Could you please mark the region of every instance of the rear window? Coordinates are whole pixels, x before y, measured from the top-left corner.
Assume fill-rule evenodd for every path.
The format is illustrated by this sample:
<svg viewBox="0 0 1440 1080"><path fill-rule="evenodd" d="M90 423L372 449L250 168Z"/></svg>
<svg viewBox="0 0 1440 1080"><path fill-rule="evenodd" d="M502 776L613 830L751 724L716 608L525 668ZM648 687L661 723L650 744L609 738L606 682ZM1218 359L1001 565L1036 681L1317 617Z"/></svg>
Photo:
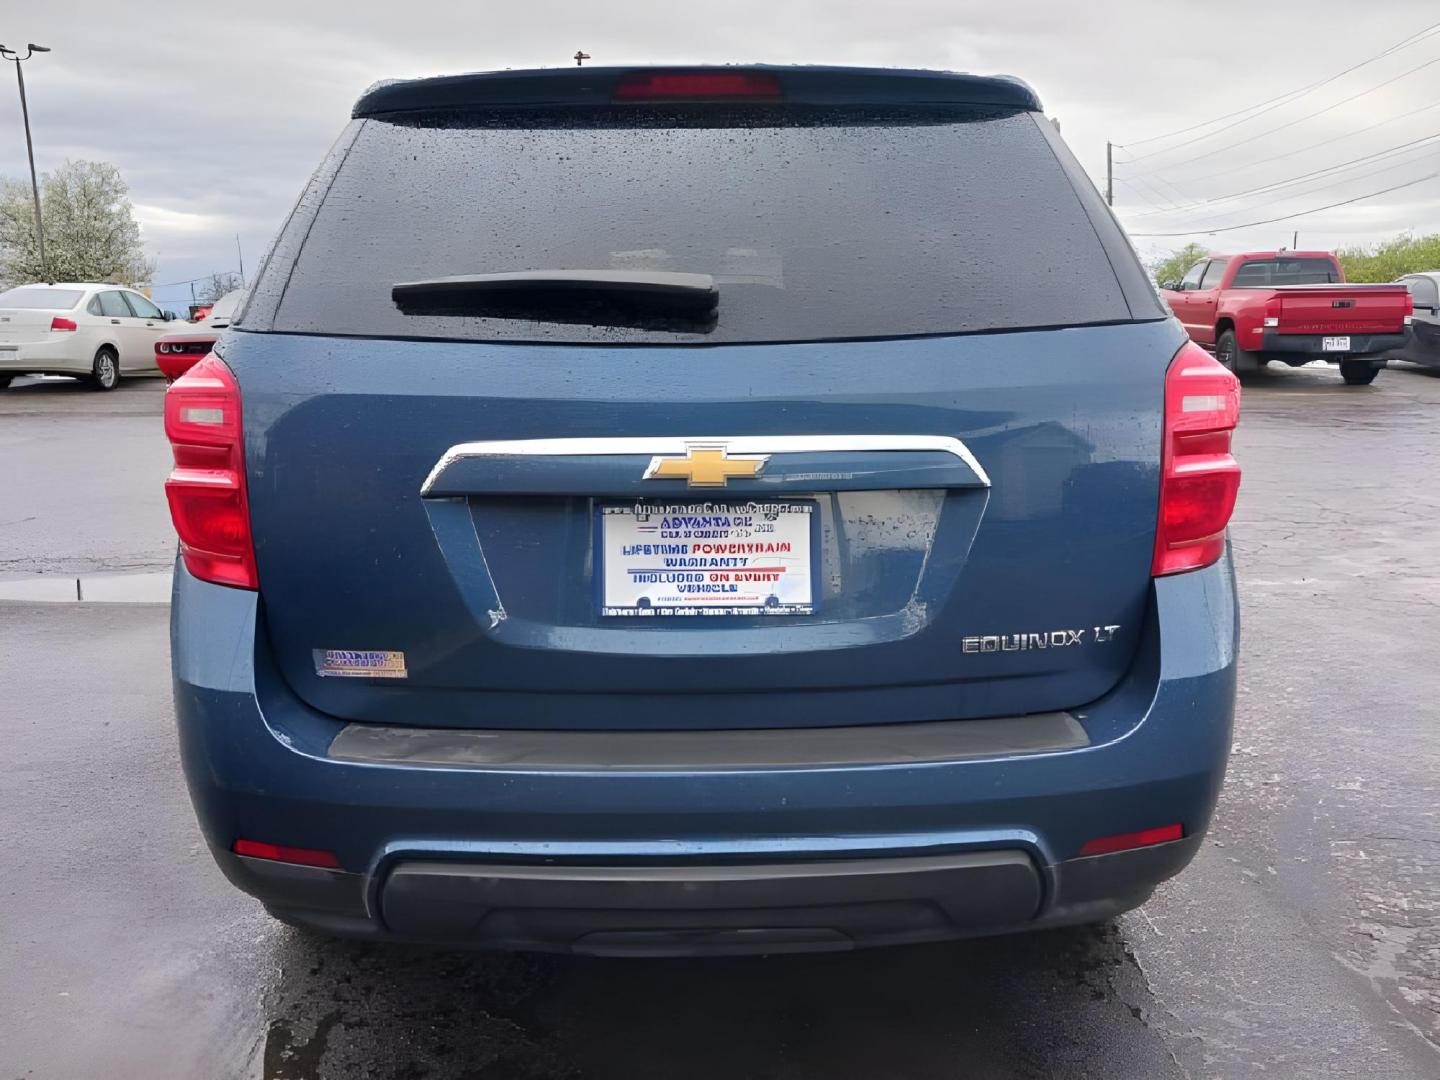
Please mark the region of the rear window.
<svg viewBox="0 0 1440 1080"><path fill-rule="evenodd" d="M33 309L70 310L76 306L84 294L82 290L71 290L46 287L25 286L16 288L0 293L0 307L16 309Z"/></svg>
<svg viewBox="0 0 1440 1080"><path fill-rule="evenodd" d="M365 121L339 170L292 267L271 265L266 275L290 275L270 329L289 332L543 342L686 343L793 341L934 334L1127 320L1131 314L1101 242L1062 166L1030 113L952 107L929 113L753 107L730 114L644 111L516 117L452 115ZM435 277L539 270L616 270L700 273L716 277L721 301L712 327L625 327L457 313L403 313L391 299L392 284Z"/></svg>
<svg viewBox="0 0 1440 1080"><path fill-rule="evenodd" d="M1261 260L1247 262L1238 269L1232 282L1232 287L1269 287L1289 285L1324 284L1338 283L1340 278L1335 266L1329 260L1321 258L1296 258Z"/></svg>

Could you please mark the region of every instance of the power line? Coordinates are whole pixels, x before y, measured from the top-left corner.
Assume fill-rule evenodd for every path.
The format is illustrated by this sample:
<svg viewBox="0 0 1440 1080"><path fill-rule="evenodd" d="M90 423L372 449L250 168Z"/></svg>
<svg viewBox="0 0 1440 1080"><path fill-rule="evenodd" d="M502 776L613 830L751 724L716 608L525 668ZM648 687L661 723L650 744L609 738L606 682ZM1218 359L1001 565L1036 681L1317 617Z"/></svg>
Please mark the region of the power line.
<svg viewBox="0 0 1440 1080"><path fill-rule="evenodd" d="M1231 225L1222 227L1199 227L1186 231L1145 233L1128 233L1133 237L1173 237L1197 235L1208 235L1274 223L1312 214L1372 198L1415 185L1440 176L1440 172L1436 172L1387 188L1323 206L1263 220Z"/></svg>
<svg viewBox="0 0 1440 1080"><path fill-rule="evenodd" d="M177 282L158 284L151 284L149 287L153 289L164 288L177 287L190 284L196 282L206 280L215 275L207 274Z"/></svg>
<svg viewBox="0 0 1440 1080"><path fill-rule="evenodd" d="M207 281L216 277L221 277L235 273L232 271L219 271L176 282L149 285L150 289L157 289L177 287L183 286L202 281Z"/></svg>
<svg viewBox="0 0 1440 1080"><path fill-rule="evenodd" d="M1160 206L1142 193L1139 188L1130 184L1123 179L1117 177L1115 181L1130 189L1133 194L1145 204L1155 209L1143 212L1134 216L1149 216L1155 213L1163 213L1172 212L1176 207L1167 208Z"/></svg>
<svg viewBox="0 0 1440 1080"><path fill-rule="evenodd" d="M1372 169L1333 183L1325 183L1318 187L1304 193L1305 197L1321 194L1373 177L1383 177L1393 179L1394 163L1385 163L1378 168ZM1283 205L1298 197L1300 193L1293 193L1272 201L1262 203L1244 208L1235 208L1227 213L1244 212L1252 213L1271 206ZM1226 228L1213 229L1201 224L1195 228L1194 232L1230 231ZM1428 178L1421 176L1416 182ZM1154 235L1141 233L1131 235ZM1301 213L1310 213L1314 211L1305 211ZM1420 163L1416 161L1405 164Z"/></svg>
<svg viewBox="0 0 1440 1080"><path fill-rule="evenodd" d="M1193 201L1194 196L1182 190L1175 184L1167 178L1159 174L1155 174L1147 178L1161 185L1178 196L1182 202L1188 200ZM1139 178L1142 183L1146 182L1146 178Z"/></svg>
<svg viewBox="0 0 1440 1080"><path fill-rule="evenodd" d="M1410 111L1380 121L1361 131L1350 131L1295 150L1260 159L1241 165L1199 177L1187 179L1187 183L1197 183L1247 170L1258 165L1292 157L1363 134L1367 134L1381 127L1435 108L1440 107L1439 100Z"/></svg>
<svg viewBox="0 0 1440 1080"><path fill-rule="evenodd" d="M1229 201L1246 196L1291 186L1328 173L1344 171L1351 167L1386 158L1440 138L1439 132L1424 137L1335 165L1316 170L1283 180L1226 195L1204 199L1188 204L1143 212L1134 216L1151 216L1155 213L1164 213L1190 209L1205 205Z"/></svg>
<svg viewBox="0 0 1440 1080"><path fill-rule="evenodd" d="M1233 124L1192 140L1131 158L1135 161L1171 151L1194 142L1203 140L1278 107L1303 95L1328 84L1377 60L1408 47L1429 36L1440 27L1440 23L1435 23L1415 33L1377 54L1327 78L1258 103L1191 126L1126 144L1114 144L1122 149L1137 146L1197 130L1215 123L1258 110Z"/></svg>
<svg viewBox="0 0 1440 1080"><path fill-rule="evenodd" d="M1368 89L1350 96L1314 112L1294 119L1241 140L1162 167L1172 169L1242 146L1326 113L1379 90L1417 72L1440 62L1440 57L1436 57ZM1157 170L1151 171L1142 175L1149 175Z"/></svg>

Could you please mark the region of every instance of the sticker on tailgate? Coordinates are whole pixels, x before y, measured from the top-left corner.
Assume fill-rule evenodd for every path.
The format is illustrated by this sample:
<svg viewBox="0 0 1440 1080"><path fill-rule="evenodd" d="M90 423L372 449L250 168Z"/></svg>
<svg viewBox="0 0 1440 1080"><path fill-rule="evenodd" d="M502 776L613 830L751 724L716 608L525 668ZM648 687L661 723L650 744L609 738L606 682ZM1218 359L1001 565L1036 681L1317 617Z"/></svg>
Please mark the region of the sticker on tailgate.
<svg viewBox="0 0 1440 1080"><path fill-rule="evenodd" d="M596 515L595 562L601 616L804 615L814 614L816 503L802 499L732 503L631 504L598 506Z"/></svg>

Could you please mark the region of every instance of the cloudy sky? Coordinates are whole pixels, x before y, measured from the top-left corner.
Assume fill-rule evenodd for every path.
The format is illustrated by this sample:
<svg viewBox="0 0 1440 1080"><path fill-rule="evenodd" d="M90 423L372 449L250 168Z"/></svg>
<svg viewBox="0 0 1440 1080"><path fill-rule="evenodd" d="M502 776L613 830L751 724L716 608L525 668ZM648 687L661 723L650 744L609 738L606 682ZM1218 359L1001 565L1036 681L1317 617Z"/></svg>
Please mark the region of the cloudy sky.
<svg viewBox="0 0 1440 1080"><path fill-rule="evenodd" d="M562 65L580 47L598 63L819 62L941 68L1016 74L1031 83L1096 181L1104 183L1106 139L1118 142L1116 204L1143 254L1155 254L1195 238L1219 250L1288 244L1295 229L1304 248L1362 243L1403 231L1440 232L1440 178L1411 182L1440 170L1440 8L1429 0L1091 0L888 0L741 0L701 5L665 0L528 0L524 3L255 1L225 5L67 0L0 0L0 41L12 46L33 40L55 50L26 64L38 166L43 170L71 157L114 161L127 179L149 250L158 260L156 299L180 309L190 294L184 279L237 267L235 235L252 270L305 180L343 125L355 97L374 80L495 68ZM0 73L0 173L23 177L26 163L18 102L7 70ZM1206 235L1206 230L1292 214L1406 184L1387 194L1277 223ZM1428 30L1430 34L1299 96L1289 96ZM1216 124L1155 138L1236 113Z"/></svg>

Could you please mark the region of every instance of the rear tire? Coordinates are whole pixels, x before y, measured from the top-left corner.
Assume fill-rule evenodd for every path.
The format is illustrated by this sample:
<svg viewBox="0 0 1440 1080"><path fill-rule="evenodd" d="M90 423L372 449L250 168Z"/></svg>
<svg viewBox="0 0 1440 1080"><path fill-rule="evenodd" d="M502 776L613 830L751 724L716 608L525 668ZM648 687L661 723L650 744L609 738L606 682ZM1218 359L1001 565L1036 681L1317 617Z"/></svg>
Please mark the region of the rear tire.
<svg viewBox="0 0 1440 1080"><path fill-rule="evenodd" d="M1233 373L1256 370L1262 363L1255 354L1246 352L1239 347L1235 331L1228 329L1218 334L1215 350L1215 357L1221 364Z"/></svg>
<svg viewBox="0 0 1440 1080"><path fill-rule="evenodd" d="M1340 373L1346 385L1360 386L1372 384L1379 372L1379 367L1372 365L1369 361L1359 360L1341 360L1340 365Z"/></svg>
<svg viewBox="0 0 1440 1080"><path fill-rule="evenodd" d="M111 391L119 384L120 376L118 354L110 346L103 346L96 354L92 367L90 382L95 389L102 391Z"/></svg>

